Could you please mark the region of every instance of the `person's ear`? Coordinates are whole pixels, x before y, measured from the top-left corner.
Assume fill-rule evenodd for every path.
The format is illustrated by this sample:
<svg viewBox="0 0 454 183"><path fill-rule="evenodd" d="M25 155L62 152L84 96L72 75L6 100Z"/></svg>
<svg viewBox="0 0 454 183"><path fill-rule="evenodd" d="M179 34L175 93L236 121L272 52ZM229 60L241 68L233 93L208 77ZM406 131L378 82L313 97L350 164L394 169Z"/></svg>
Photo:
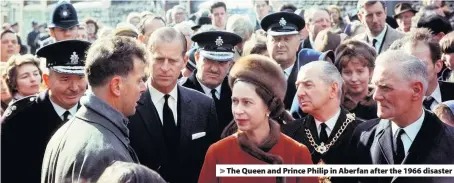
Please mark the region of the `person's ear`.
<svg viewBox="0 0 454 183"><path fill-rule="evenodd" d="M47 89L48 88L49 90L50 86L49 75L45 73L43 73L42 76L42 78Z"/></svg>
<svg viewBox="0 0 454 183"><path fill-rule="evenodd" d="M413 99L415 100L419 100L425 96L424 87L422 83L423 82L415 82L412 84L412 88L414 92L412 96Z"/></svg>
<svg viewBox="0 0 454 183"><path fill-rule="evenodd" d="M55 38L55 33L53 28L50 28L49 31L50 36L55 39L56 37Z"/></svg>
<svg viewBox="0 0 454 183"><path fill-rule="evenodd" d="M342 88L339 88L339 85L335 82L333 82L330 87L330 91L329 95L331 99L337 98L338 96L336 95L340 92L337 92Z"/></svg>
<svg viewBox="0 0 454 183"><path fill-rule="evenodd" d="M434 67L435 71L437 74L441 71L443 67L443 63L441 59L439 60L438 60L434 63Z"/></svg>
<svg viewBox="0 0 454 183"><path fill-rule="evenodd" d="M198 51L196 52L195 52L194 56L196 64L196 65L200 63L197 62L199 62L200 54Z"/></svg>
<svg viewBox="0 0 454 183"><path fill-rule="evenodd" d="M119 97L121 94L121 78L118 76L114 76L111 80L109 84L109 89L111 94L117 97Z"/></svg>
<svg viewBox="0 0 454 183"><path fill-rule="evenodd" d="M139 34L138 39L138 40L144 44L147 44L145 43L144 42L144 35L143 34Z"/></svg>

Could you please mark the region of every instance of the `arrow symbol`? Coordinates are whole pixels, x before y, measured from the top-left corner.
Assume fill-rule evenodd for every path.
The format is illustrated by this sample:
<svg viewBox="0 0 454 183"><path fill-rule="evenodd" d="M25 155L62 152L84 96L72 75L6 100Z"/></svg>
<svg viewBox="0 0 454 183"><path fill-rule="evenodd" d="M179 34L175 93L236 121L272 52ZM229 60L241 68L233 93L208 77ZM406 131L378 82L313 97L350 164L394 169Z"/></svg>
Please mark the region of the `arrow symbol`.
<svg viewBox="0 0 454 183"><path fill-rule="evenodd" d="M220 173L224 173L226 171L224 169L220 169Z"/></svg>

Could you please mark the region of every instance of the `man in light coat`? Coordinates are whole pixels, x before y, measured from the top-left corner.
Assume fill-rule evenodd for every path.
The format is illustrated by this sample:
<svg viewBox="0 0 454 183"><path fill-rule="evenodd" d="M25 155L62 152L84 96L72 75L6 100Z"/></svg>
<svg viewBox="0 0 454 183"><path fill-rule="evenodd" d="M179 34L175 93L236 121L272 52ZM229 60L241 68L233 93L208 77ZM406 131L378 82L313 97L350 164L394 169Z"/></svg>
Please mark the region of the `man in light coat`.
<svg viewBox="0 0 454 183"><path fill-rule="evenodd" d="M118 36L96 41L88 51L85 69L85 74L88 79L90 90L81 100L81 107L74 117L59 129L54 135L49 142L44 156L41 179L41 183L95 182L107 167L115 161L134 162L138 163L138 159L134 151L129 144L129 131L127 127L128 121L127 116L134 115L136 103L146 88L145 84L142 79L145 75L144 70L147 62L145 49L141 43L131 38Z"/></svg>

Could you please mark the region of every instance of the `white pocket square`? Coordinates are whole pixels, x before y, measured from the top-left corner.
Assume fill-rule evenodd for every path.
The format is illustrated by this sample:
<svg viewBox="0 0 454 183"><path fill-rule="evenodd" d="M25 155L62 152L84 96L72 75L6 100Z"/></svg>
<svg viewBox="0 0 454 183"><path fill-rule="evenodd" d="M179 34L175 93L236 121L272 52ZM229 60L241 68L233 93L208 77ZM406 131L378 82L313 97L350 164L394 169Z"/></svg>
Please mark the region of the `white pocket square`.
<svg viewBox="0 0 454 183"><path fill-rule="evenodd" d="M195 140L205 136L206 134L206 132L200 132L198 133L192 134L192 140Z"/></svg>

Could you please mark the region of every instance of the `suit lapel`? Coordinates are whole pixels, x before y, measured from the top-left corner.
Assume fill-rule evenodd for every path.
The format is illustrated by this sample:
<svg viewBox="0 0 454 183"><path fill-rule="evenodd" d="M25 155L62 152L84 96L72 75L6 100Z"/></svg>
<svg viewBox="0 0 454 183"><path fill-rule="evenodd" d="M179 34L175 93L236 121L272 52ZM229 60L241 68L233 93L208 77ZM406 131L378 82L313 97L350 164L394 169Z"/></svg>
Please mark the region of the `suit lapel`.
<svg viewBox="0 0 454 183"><path fill-rule="evenodd" d="M320 141L318 133L317 128L314 117L310 115L309 114L306 118L305 127L305 129L309 129L313 137L315 142L318 144L320 144Z"/></svg>
<svg viewBox="0 0 454 183"><path fill-rule="evenodd" d="M178 87L179 99L179 103L177 103L182 105L178 108L180 109L179 116L178 118L182 120L179 120L180 130L180 152L184 152L185 147L189 145L191 143L189 143L192 139L192 130L193 126L196 122L192 116L197 113L193 110L198 106L194 106L191 98L186 91L187 89L183 87L179 86Z"/></svg>
<svg viewBox="0 0 454 183"><path fill-rule="evenodd" d="M162 124L160 118L152 101L151 98L150 90L147 88L146 92L142 94L140 99L138 103L140 104L137 108L137 112L140 116L141 117L143 122L146 127L147 132L148 132L152 139L157 139L153 142L157 142L160 148L161 149L165 152L166 147L164 143L164 137L162 131ZM162 153L165 154L167 153Z"/></svg>
<svg viewBox="0 0 454 183"><path fill-rule="evenodd" d="M420 163L420 159L428 154L432 148L432 146L436 145L439 139L435 137L442 131L442 126L441 122L434 117L432 113L425 111L425 115L423 123L411 146L406 157L403 161L403 164L416 164Z"/></svg>
<svg viewBox="0 0 454 183"><path fill-rule="evenodd" d="M205 93L202 87L198 81L196 77L197 70L193 70L195 71L188 77L188 80L194 84L194 88L192 89L194 89L204 94L205 94Z"/></svg>
<svg viewBox="0 0 454 183"><path fill-rule="evenodd" d="M378 145L380 150L380 154L375 154L375 160L374 164L382 164L386 162L381 161L381 156L379 155L383 155L384 159L385 159L387 164L394 164L393 154L392 145L392 132L390 122L389 120L381 120L377 129L378 132L377 137L378 135ZM374 161L374 156L373 159Z"/></svg>

